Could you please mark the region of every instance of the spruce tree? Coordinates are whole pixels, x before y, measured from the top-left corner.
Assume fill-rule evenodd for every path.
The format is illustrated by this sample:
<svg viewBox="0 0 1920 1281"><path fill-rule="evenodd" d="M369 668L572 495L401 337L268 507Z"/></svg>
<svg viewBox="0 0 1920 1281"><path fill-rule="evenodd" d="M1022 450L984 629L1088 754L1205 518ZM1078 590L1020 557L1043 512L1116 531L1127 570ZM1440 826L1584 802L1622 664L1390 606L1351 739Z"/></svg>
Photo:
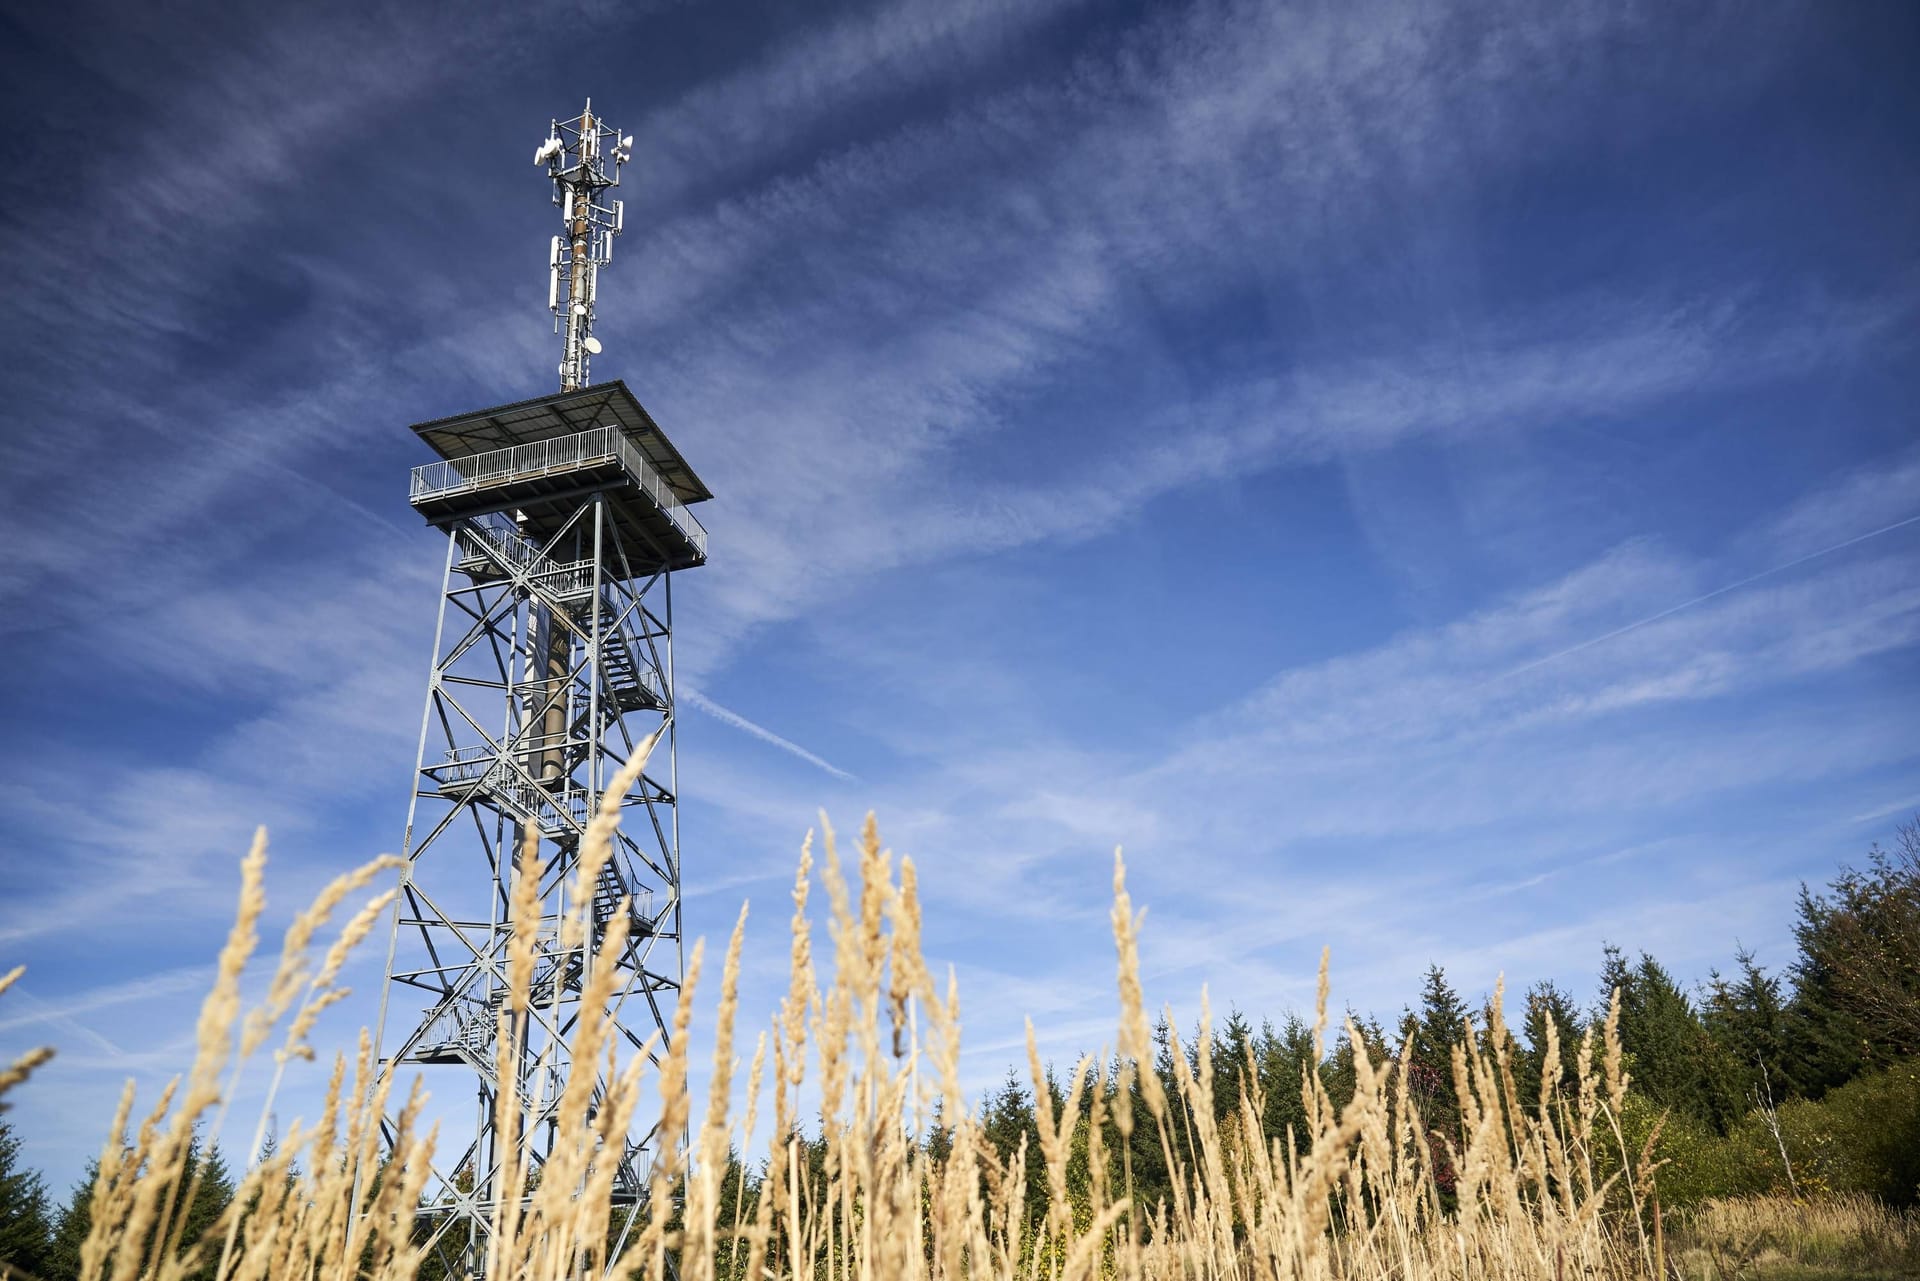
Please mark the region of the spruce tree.
<svg viewBox="0 0 1920 1281"><path fill-rule="evenodd" d="M1599 988L1593 1013L1593 1022L1596 1026L1602 1024L1608 1016L1613 995L1618 991L1622 996L1623 1000L1632 980L1631 968L1626 960L1622 949L1619 945L1609 942L1603 944L1603 956Z"/></svg>
<svg viewBox="0 0 1920 1281"><path fill-rule="evenodd" d="M1436 1182L1449 1205L1456 1175L1448 1153L1460 1140L1461 1109L1455 1091L1452 1060L1453 1048L1465 1041L1468 1007L1452 987L1439 964L1430 964L1423 986L1420 1011L1404 1011L1401 1026L1401 1041L1412 1043L1407 1055L1409 1092L1421 1116L1427 1136Z"/></svg>
<svg viewBox="0 0 1920 1281"><path fill-rule="evenodd" d="M1801 955L1793 968L1795 994L1789 1014L1791 1053L1803 1085L1817 1093L1898 1058L1920 1055L1920 823L1903 824L1894 850L1871 849L1866 870L1844 867L1821 895L1801 887L1795 931Z"/></svg>
<svg viewBox="0 0 1920 1281"><path fill-rule="evenodd" d="M1006 1079L996 1094L987 1100L982 1112L982 1133L1010 1177L1017 1170L1025 1173L1025 1207L1029 1220L1035 1219L1044 1205L1046 1187L1044 1158L1040 1150L1034 1106L1028 1089L1015 1069L1010 1068ZM1020 1156L1023 1139L1025 1143L1024 1159Z"/></svg>
<svg viewBox="0 0 1920 1281"><path fill-rule="evenodd" d="M1780 980L1766 973L1751 951L1743 948L1735 954L1739 975L1732 977L1711 971L1701 1014L1712 1044L1707 1066L1717 1109L1722 1115L1741 1116L1759 1101L1777 1101L1793 1092L1791 1074L1787 1069L1787 1011Z"/></svg>
<svg viewBox="0 0 1920 1281"><path fill-rule="evenodd" d="M29 1273L42 1274L48 1269L52 1244L52 1225L44 1179L39 1173L20 1164L20 1141L6 1121L0 1121L0 1262Z"/></svg>
<svg viewBox="0 0 1920 1281"><path fill-rule="evenodd" d="M1251 1024L1237 1009L1232 1009L1220 1030L1214 1034L1210 1051L1213 1063L1215 1120L1220 1121L1237 1114L1242 1094L1249 1086L1249 1063L1252 1055L1254 1034Z"/></svg>
<svg viewBox="0 0 1920 1281"><path fill-rule="evenodd" d="M1629 1071L1644 1095L1653 1103L1725 1129L1739 1114L1730 1115L1712 1090L1708 1071L1710 1039L1690 1001L1668 971L1644 951L1621 985L1620 1041L1630 1060ZM1609 961L1614 960L1618 949L1609 949Z"/></svg>
<svg viewBox="0 0 1920 1281"><path fill-rule="evenodd" d="M1305 1073L1318 1065L1313 1062L1311 1029L1299 1015L1290 1013L1279 1029L1264 1022L1255 1042L1255 1051L1264 1103L1262 1126L1265 1137L1291 1141L1297 1151L1305 1151L1310 1130L1302 1093Z"/></svg>
<svg viewBox="0 0 1920 1281"><path fill-rule="evenodd" d="M206 1236L233 1200L235 1188L230 1171L217 1146L201 1149L197 1143L189 1158L187 1177L194 1191L191 1202L175 1212L181 1219L178 1240L183 1250ZM213 1251L197 1270L188 1274L188 1281L212 1281L218 1265L218 1251Z"/></svg>
<svg viewBox="0 0 1920 1281"><path fill-rule="evenodd" d="M1436 1130L1452 1139L1456 1137L1460 1110L1454 1091L1452 1049L1464 1041L1468 1007L1449 983L1441 966L1432 963L1426 973L1418 1014L1409 1011L1403 1019L1403 1034L1413 1040L1409 1059L1412 1090L1430 1130Z"/></svg>
<svg viewBox="0 0 1920 1281"><path fill-rule="evenodd" d="M1134 1211L1143 1223L1150 1222L1155 1207L1172 1199L1172 1178L1162 1146L1159 1127L1149 1107L1141 1080L1144 1073L1162 1069L1170 1075L1171 1063L1164 1022L1155 1029L1160 1048L1158 1064L1136 1064L1127 1077L1124 1094L1116 1087L1109 1102L1106 1140L1118 1171L1123 1162L1131 1162ZM1123 1142L1115 1116L1124 1108L1131 1116L1131 1136Z"/></svg>
<svg viewBox="0 0 1920 1281"><path fill-rule="evenodd" d="M76 1184L56 1217L50 1254L43 1271L48 1281L75 1281L80 1272L81 1248L91 1228L91 1199L98 1172L98 1161L90 1159L80 1180Z"/></svg>
<svg viewBox="0 0 1920 1281"><path fill-rule="evenodd" d="M234 1184L227 1166L217 1149L203 1149L196 1139L187 1156L180 1192L183 1197L190 1186L194 1189L190 1203L176 1206L164 1230L177 1241L182 1252L209 1232L234 1198ZM98 1173L97 1161L89 1161L82 1179L75 1185L55 1224L43 1274L50 1281L72 1281L80 1272L80 1251L91 1227L91 1200ZM217 1249L195 1271L185 1274L185 1281L211 1281L219 1262ZM142 1246L144 1257L156 1248L156 1234L151 1229Z"/></svg>
<svg viewBox="0 0 1920 1281"><path fill-rule="evenodd" d="M1526 995L1522 1034L1526 1044L1515 1057L1515 1076L1523 1107L1537 1107L1544 1069L1549 1027L1556 1033L1561 1057L1557 1088L1569 1098L1577 1087L1577 1050L1581 1034L1580 1015L1573 998L1548 980L1533 986Z"/></svg>

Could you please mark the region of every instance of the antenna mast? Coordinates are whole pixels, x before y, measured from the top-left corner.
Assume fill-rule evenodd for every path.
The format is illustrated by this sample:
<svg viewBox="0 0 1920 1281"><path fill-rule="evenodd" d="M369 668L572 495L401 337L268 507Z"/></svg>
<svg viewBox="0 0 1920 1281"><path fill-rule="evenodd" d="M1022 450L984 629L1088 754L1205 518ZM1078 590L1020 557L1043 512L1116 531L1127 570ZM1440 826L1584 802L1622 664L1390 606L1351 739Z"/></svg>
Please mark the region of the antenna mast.
<svg viewBox="0 0 1920 1281"><path fill-rule="evenodd" d="M568 121L553 120L548 137L535 154L535 164L545 164L554 186L553 203L562 210L563 234L551 238L548 306L555 316L555 333L564 333L563 359L558 368L563 393L589 385L589 359L601 349L592 333L599 268L611 262L614 238L623 230L624 201L606 198L606 193L620 184L620 167L631 158L632 135L624 136L593 115L590 97L582 114Z"/></svg>

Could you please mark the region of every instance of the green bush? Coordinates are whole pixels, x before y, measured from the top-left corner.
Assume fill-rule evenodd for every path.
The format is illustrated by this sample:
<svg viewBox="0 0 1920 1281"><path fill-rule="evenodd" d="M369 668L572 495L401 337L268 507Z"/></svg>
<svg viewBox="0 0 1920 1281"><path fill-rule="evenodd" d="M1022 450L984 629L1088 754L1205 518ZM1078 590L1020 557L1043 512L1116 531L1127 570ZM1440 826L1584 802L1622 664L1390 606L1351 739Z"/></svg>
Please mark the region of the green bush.
<svg viewBox="0 0 1920 1281"><path fill-rule="evenodd" d="M1724 1137L1693 1117L1668 1116L1656 1152L1665 1162L1658 1180L1663 1201L1679 1207L1713 1197L1795 1192L1808 1198L1838 1193L1866 1193L1896 1206L1920 1203L1920 1060L1904 1060L1885 1070L1861 1077L1832 1091L1819 1101L1794 1099L1778 1107L1779 1140L1761 1110L1751 1111ZM1626 1128L1643 1136L1651 1125L1649 1104L1630 1101ZM1790 1183L1780 1149L1783 1141L1794 1172Z"/></svg>
<svg viewBox="0 0 1920 1281"><path fill-rule="evenodd" d="M1819 1102L1797 1101L1781 1108L1780 1117L1797 1170L1803 1159L1812 1178L1824 1182L1831 1191L1865 1192L1900 1206L1920 1203L1920 1060L1908 1059L1831 1091Z"/></svg>
<svg viewBox="0 0 1920 1281"><path fill-rule="evenodd" d="M1683 1207L1709 1198L1737 1196L1767 1191L1781 1172L1777 1152L1768 1163L1766 1150L1747 1144L1739 1132L1723 1138L1704 1122L1686 1115L1670 1115L1661 1133L1655 1154L1666 1163L1659 1170L1656 1183L1664 1204ZM1627 1110L1630 1116L1635 1110L1631 1098Z"/></svg>

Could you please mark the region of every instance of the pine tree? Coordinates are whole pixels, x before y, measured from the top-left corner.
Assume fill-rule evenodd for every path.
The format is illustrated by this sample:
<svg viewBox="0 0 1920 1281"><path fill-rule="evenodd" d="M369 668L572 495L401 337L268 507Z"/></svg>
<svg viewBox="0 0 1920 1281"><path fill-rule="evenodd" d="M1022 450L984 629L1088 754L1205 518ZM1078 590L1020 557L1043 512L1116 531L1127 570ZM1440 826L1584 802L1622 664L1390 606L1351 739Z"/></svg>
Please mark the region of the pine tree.
<svg viewBox="0 0 1920 1281"><path fill-rule="evenodd" d="M1711 1041L1711 1053L1707 1065L1718 1112L1737 1117L1763 1099L1777 1100L1792 1092L1792 1079L1786 1068L1787 1012L1780 980L1766 973L1750 950L1742 949L1736 953L1739 976L1730 978L1716 970L1710 973L1701 1015Z"/></svg>
<svg viewBox="0 0 1920 1281"><path fill-rule="evenodd" d="M1593 1015L1594 1025L1602 1024L1608 1016L1611 1001L1615 992L1620 992L1623 998L1632 980L1632 972L1619 945L1608 942L1603 944L1603 957L1600 983Z"/></svg>
<svg viewBox="0 0 1920 1281"><path fill-rule="evenodd" d="M1738 1111L1729 1114L1710 1086L1709 1065L1711 1041L1690 1001L1669 973L1650 955L1643 952L1639 961L1619 983L1621 994L1620 1041L1630 1059L1629 1071L1644 1095L1658 1107L1668 1108L1724 1129L1738 1118ZM1619 959L1617 949L1608 948L1609 971Z"/></svg>
<svg viewBox="0 0 1920 1281"><path fill-rule="evenodd" d="M1357 1073L1352 1043L1344 1028L1349 1020L1359 1027L1362 1018L1349 1006L1341 1020L1332 1020L1326 1034L1326 1057L1318 1066L1329 1099L1337 1109L1347 1107L1357 1091ZM1370 1047L1378 1043L1366 1029L1362 1027L1362 1033Z"/></svg>
<svg viewBox="0 0 1920 1281"><path fill-rule="evenodd" d="M1003 1164L1012 1159L1023 1136L1027 1133L1032 1121L1032 1110L1027 1090L1015 1069L1009 1068L1007 1075L997 1092L985 1101L981 1119L983 1135Z"/></svg>
<svg viewBox="0 0 1920 1281"><path fill-rule="evenodd" d="M52 1228L44 1179L39 1173L20 1165L20 1142L7 1123L0 1120L0 1261L30 1273L45 1273L51 1260Z"/></svg>
<svg viewBox="0 0 1920 1281"><path fill-rule="evenodd" d="M1263 1134L1270 1139L1291 1140L1296 1150L1304 1152L1310 1130L1302 1093L1304 1074L1316 1065L1313 1061L1311 1028L1296 1014L1290 1013L1277 1031L1270 1023L1264 1023L1255 1043L1260 1085L1264 1095Z"/></svg>
<svg viewBox="0 0 1920 1281"><path fill-rule="evenodd" d="M91 1226L91 1197L98 1174L98 1162L90 1159L80 1180L75 1186L57 1216L50 1253L43 1272L49 1281L75 1281L80 1272L80 1252Z"/></svg>
<svg viewBox="0 0 1920 1281"><path fill-rule="evenodd" d="M1116 1085L1109 1093L1104 1140L1112 1155L1117 1178L1126 1164L1130 1164L1133 1190L1133 1204L1142 1222L1150 1221L1155 1207L1172 1197L1172 1180L1161 1142L1159 1129L1146 1100L1140 1074L1154 1070L1154 1065L1136 1065L1126 1076L1124 1092ZM1116 1117L1124 1109L1132 1118L1131 1135L1123 1140ZM1162 1059L1170 1066L1164 1039L1164 1024L1155 1033L1162 1041ZM1110 1077L1118 1077L1122 1064L1117 1059Z"/></svg>
<svg viewBox="0 0 1920 1281"><path fill-rule="evenodd" d="M1543 981L1530 988L1526 996L1522 1032L1526 1045L1515 1057L1516 1084L1524 1106L1533 1107L1537 1104L1544 1069L1549 1025L1557 1035L1560 1055L1559 1089L1570 1097L1577 1086L1576 1055L1581 1032L1579 1013L1573 998L1549 981Z"/></svg>
<svg viewBox="0 0 1920 1281"><path fill-rule="evenodd" d="M1214 1111L1216 1123L1237 1114L1242 1094L1249 1086L1249 1065L1253 1048L1253 1028L1238 1009L1232 1009L1219 1032L1214 1034L1210 1051L1213 1063L1214 1081Z"/></svg>
<svg viewBox="0 0 1920 1281"><path fill-rule="evenodd" d="M201 1150L197 1142L189 1157L187 1176L190 1186L197 1180L192 1201L181 1211L175 1211L182 1217L178 1239L183 1249L205 1236L232 1202L235 1190L230 1171L217 1146ZM187 1274L188 1281L212 1281L218 1265L217 1250L195 1271Z"/></svg>
<svg viewBox="0 0 1920 1281"><path fill-rule="evenodd" d="M1448 981L1441 966L1432 963L1425 977L1419 1013L1409 1012L1403 1020L1403 1033L1413 1040L1409 1058L1410 1082L1430 1131L1437 1131L1451 1138L1456 1137L1460 1111L1454 1091L1452 1049L1464 1041L1468 1007Z"/></svg>
<svg viewBox="0 0 1920 1281"><path fill-rule="evenodd" d="M1025 1179L1025 1208L1030 1220L1038 1218L1043 1211L1046 1189L1044 1158L1040 1150L1038 1128L1030 1093L1015 1069L1010 1068L1006 1079L996 1094L986 1101L982 1114L982 1132L1009 1175L1021 1170ZM1024 1159L1020 1153L1023 1139L1025 1144Z"/></svg>
<svg viewBox="0 0 1920 1281"><path fill-rule="evenodd" d="M1461 1111L1454 1084L1452 1050L1465 1040L1468 1007L1448 981L1441 966L1430 963L1423 986L1420 1011L1404 1010L1400 1028L1402 1044L1411 1043L1407 1051L1409 1091L1424 1123L1437 1184L1449 1205L1456 1176L1448 1153L1460 1138Z"/></svg>
<svg viewBox="0 0 1920 1281"><path fill-rule="evenodd" d="M953 1130L947 1120L944 1096L936 1096L925 1145L928 1155L936 1162L945 1162L953 1151Z"/></svg>
<svg viewBox="0 0 1920 1281"><path fill-rule="evenodd" d="M720 1184L715 1221L721 1232L719 1249L716 1254L716 1275L720 1278L731 1279L744 1277L748 1250L732 1236L737 1226L751 1225L756 1210L762 1179L748 1170L735 1147L730 1142Z"/></svg>
<svg viewBox="0 0 1920 1281"><path fill-rule="evenodd" d="M1789 1053L1801 1085L1815 1094L1896 1058L1920 1054L1920 820L1902 826L1894 850L1871 849L1868 869L1843 868L1821 895L1801 887L1795 931L1801 954L1792 970L1795 993L1789 1012Z"/></svg>
<svg viewBox="0 0 1920 1281"><path fill-rule="evenodd" d="M198 1181L190 1204L176 1206L166 1228L183 1250L206 1234L233 1200L234 1186L228 1167L217 1149L203 1150L196 1139L187 1156L181 1193ZM71 1281L80 1274L80 1250L91 1227L91 1201L99 1165L92 1160L58 1216L43 1274L51 1281ZM185 1281L211 1281L218 1264L217 1250L194 1271L185 1275ZM142 1250L150 1253L155 1247L155 1236L149 1233Z"/></svg>

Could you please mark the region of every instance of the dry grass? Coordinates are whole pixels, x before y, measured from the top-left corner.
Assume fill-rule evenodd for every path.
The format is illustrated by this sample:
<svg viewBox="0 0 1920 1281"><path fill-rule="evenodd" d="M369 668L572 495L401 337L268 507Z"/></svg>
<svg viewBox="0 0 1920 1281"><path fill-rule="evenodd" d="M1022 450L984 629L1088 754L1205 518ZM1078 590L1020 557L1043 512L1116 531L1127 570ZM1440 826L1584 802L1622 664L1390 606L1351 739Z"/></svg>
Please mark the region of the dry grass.
<svg viewBox="0 0 1920 1281"><path fill-rule="evenodd" d="M1920 1220L1913 1212L1896 1210L1873 1198L1845 1194L1810 1200L1771 1195L1707 1201L1691 1212L1676 1233L1675 1263L1680 1276L1701 1281L1734 1281L1738 1279L1891 1278L1920 1276Z"/></svg>
<svg viewBox="0 0 1920 1281"><path fill-rule="evenodd" d="M1083 1060L1062 1083L1067 1104L1056 1111L1033 1053L1045 1211L1029 1217L1024 1153L1003 1163L970 1113L960 1074L960 1004L952 980L938 985L923 960L912 863L894 865L869 817L847 876L832 829L823 829L818 883L827 895L832 977L820 977L807 905L815 880L809 845L793 890L791 988L753 1052L745 1125L732 1114L741 915L722 966L712 1090L697 1114L687 1086L686 1050L701 953L696 949L650 1105L643 1106L645 1056L618 1063L597 991L583 1002L573 1062L606 1064L609 1093L594 1106L585 1069L560 1104L566 1136L536 1181L523 1161L509 1163L510 1197L492 1226L487 1275L532 1281L613 1273L697 1281L728 1279L1077 1278L1629 1278L1668 1274L1646 1202L1652 1173L1642 1153L1625 1151L1616 1122L1627 1084L1612 1020L1577 1046L1551 1046L1540 1097L1518 1097L1496 997L1492 1024L1455 1055L1454 1074L1464 1113L1459 1133L1446 1136L1457 1185L1444 1196L1403 1062L1388 1061L1347 1024L1359 1085L1350 1101L1338 1102L1316 1072L1299 1082L1310 1130L1296 1145L1263 1137L1258 1092L1216 1110L1208 1036L1201 1036L1192 1061L1176 1046L1176 1089L1132 1068L1153 1054L1136 950L1138 924L1116 856L1114 921L1119 999L1118 1055ZM352 1061L337 1057L323 1113L246 1172L230 1210L201 1241L170 1240L153 1230L191 1197L189 1151L196 1124L214 1120L241 1067L277 1033L280 1059L303 1054L315 1010L340 999L338 964L385 900L355 908L322 960L312 958L314 939L390 862L374 862L343 877L290 929L263 1007L241 1011L238 978L256 950L265 860L264 835L244 861L238 914L200 1018L197 1061L136 1120L130 1086L103 1151L82 1272L86 1281L178 1278L214 1262L221 1279L412 1278L421 1264L414 1213L434 1136L418 1133L419 1088L396 1108L364 1038ZM607 1259L612 1167L599 1160L644 1114L661 1117L652 1204L679 1204L678 1214L648 1216L617 1259ZM729 1142L770 1111L774 1124L757 1197L723 1187ZM1158 1144L1174 1179L1170 1201L1141 1205L1132 1197L1134 1136ZM510 1008L500 1019L504 1045L528 999L532 947L514 947ZM526 850L514 903L529 929L539 868ZM819 1090L818 1144L799 1139L805 1083ZM613 816L602 813L581 858L597 867ZM576 892L568 937L585 944L590 898ZM1738 1235L1729 1210L1709 1208L1696 1230ZM1562 1053L1577 1063L1578 1091L1554 1093ZM1316 1044L1328 1033L1324 961ZM394 1114L397 1138L383 1147L377 1119ZM924 1143L938 1111L946 1143ZM503 1133L518 1109L501 1099ZM592 965L594 984L616 971Z"/></svg>

